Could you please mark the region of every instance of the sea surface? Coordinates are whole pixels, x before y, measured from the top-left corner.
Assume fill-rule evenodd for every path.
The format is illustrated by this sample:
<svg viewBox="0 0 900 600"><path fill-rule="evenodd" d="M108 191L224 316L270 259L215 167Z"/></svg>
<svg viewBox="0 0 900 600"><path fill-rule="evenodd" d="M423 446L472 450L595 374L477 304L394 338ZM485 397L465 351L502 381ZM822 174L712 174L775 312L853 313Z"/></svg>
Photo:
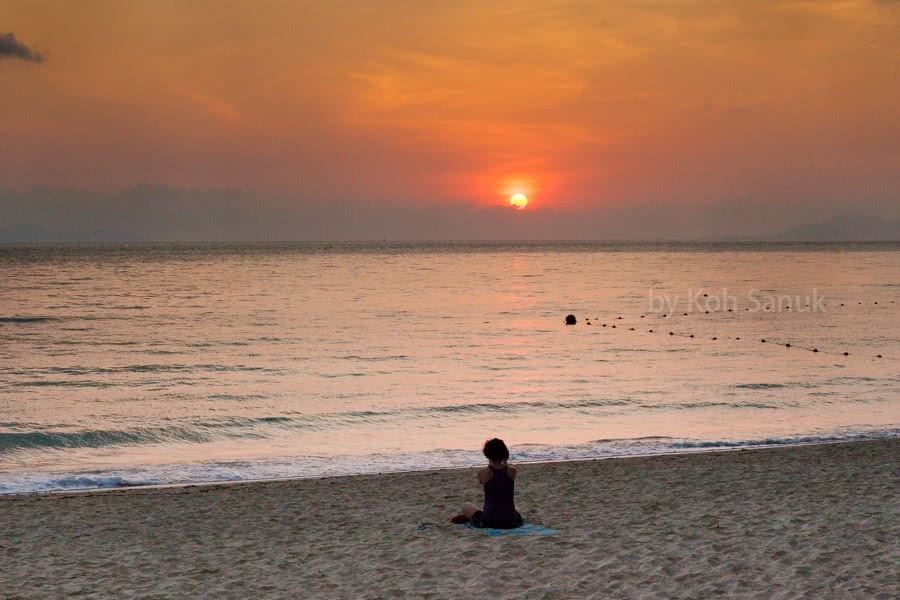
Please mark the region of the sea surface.
<svg viewBox="0 0 900 600"><path fill-rule="evenodd" d="M487 437L500 436L512 445L513 461L555 460L900 436L900 244L558 243L352 243L80 246L0 246L0 493L367 473L480 464L480 446Z"/></svg>

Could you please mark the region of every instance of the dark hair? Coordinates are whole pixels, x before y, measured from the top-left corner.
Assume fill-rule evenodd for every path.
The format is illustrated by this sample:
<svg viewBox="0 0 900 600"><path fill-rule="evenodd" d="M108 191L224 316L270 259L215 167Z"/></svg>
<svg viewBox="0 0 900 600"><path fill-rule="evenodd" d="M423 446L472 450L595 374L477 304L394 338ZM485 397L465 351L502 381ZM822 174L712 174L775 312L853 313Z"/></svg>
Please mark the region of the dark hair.
<svg viewBox="0 0 900 600"><path fill-rule="evenodd" d="M483 452L486 458L495 461L501 461L508 460L509 456L509 451L502 439L494 438L486 441L483 448Z"/></svg>

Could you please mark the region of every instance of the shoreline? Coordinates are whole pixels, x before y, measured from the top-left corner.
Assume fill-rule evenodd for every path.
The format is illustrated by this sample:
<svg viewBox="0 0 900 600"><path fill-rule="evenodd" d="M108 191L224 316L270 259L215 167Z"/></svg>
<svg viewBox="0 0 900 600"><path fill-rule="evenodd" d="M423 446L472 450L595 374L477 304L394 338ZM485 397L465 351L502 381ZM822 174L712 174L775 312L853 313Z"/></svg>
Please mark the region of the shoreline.
<svg viewBox="0 0 900 600"><path fill-rule="evenodd" d="M0 492L0 500L7 498L24 498L42 495L90 494L102 494L118 491L169 488L173 487L216 486L236 485L246 483L262 483L384 475L402 473L425 473L471 469L475 465L460 465L418 469L403 469L356 473L342 473L330 475L290 475L283 477L265 477L227 480L190 481L163 483L140 483L68 489L39 490L18 492ZM846 439L838 439L807 441L792 441L766 444L678 448L666 451L550 459L534 460L511 460L514 464L531 465L631 458L644 458L662 456L673 456L751 450L760 450L770 448L786 448L824 444L842 444L900 438L900 434L892 429L892 434L867 437L854 437ZM7 473L48 473L61 474L70 472L42 469L37 471L7 471ZM103 469L93 469L86 471L72 471L71 474L97 473ZM135 465L130 468L140 468L147 465ZM182 463L186 464L205 464L203 463ZM114 467L107 471L114 472Z"/></svg>
<svg viewBox="0 0 900 600"><path fill-rule="evenodd" d="M424 469L392 470L368 473L352 473L328 475L293 476L270 478L256 478L229 480L119 485L115 486L76 489L66 489L0 493L0 502L12 498L30 498L42 496L55 496L105 494L120 492L189 487L213 487L321 480L342 479L358 477L375 477L402 474L421 474L462 471L478 468L474 465L465 465ZM663 452L640 453L578 458L567 458L526 461L510 460L517 465L538 465L564 463L684 456L778 449L825 445L867 443L896 439L900 439L900 435L885 435L868 438L807 441L740 446L709 447L685 448ZM57 473L49 470L45 472Z"/></svg>
<svg viewBox="0 0 900 600"><path fill-rule="evenodd" d="M582 460L519 465L516 504L527 521L557 530L551 537L492 536L448 522L463 501L479 501L481 491L472 468L356 476L96 491L0 498L0 588L13 597L36 598L89 594L96 597L196 596L354 598L405 596L436 598L724 597L825 597L890 598L897 585L895 540L900 533L900 502L896 497L900 437L875 440L638 457L633 460Z"/></svg>

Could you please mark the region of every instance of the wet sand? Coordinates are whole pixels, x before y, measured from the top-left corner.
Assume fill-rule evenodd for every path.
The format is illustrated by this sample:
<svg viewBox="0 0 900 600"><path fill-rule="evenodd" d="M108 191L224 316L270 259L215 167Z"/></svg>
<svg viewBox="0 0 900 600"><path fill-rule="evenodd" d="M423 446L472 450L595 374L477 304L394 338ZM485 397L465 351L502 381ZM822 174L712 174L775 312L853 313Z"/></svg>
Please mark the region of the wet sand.
<svg viewBox="0 0 900 600"><path fill-rule="evenodd" d="M0 598L78 597L141 598L149 597L460 598L897 598L900 530L899 439L640 458L519 465L517 503L526 520L559 530L552 537L492 536L448 523L463 500L481 501L474 469L191 487L147 488L88 493L0 498Z"/></svg>

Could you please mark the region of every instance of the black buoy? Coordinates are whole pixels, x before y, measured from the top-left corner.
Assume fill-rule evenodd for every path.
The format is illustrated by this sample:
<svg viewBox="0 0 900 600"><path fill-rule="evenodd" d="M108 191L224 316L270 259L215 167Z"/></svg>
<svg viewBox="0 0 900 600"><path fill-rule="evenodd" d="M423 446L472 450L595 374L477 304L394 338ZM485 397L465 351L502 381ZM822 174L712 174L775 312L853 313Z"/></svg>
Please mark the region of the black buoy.
<svg viewBox="0 0 900 600"><path fill-rule="evenodd" d="M628 329L631 331L634 331L635 329L636 328L632 327Z"/></svg>
<svg viewBox="0 0 900 600"><path fill-rule="evenodd" d="M879 354L875 356L878 358L882 358L882 356L883 355Z"/></svg>
<svg viewBox="0 0 900 600"><path fill-rule="evenodd" d="M671 336L675 335L673 334L675 333L670 331L669 334Z"/></svg>
<svg viewBox="0 0 900 600"><path fill-rule="evenodd" d="M715 337L712 337L712 340L715 341L717 340L717 337L713 336Z"/></svg>
<svg viewBox="0 0 900 600"><path fill-rule="evenodd" d="M691 333L689 337L691 338L694 338L694 335L692 334Z"/></svg>
<svg viewBox="0 0 900 600"><path fill-rule="evenodd" d="M845 306L844 303L841 303L840 306Z"/></svg>
<svg viewBox="0 0 900 600"><path fill-rule="evenodd" d="M817 347L816 349L815 347L812 351L812 352L817 353L818 351Z"/></svg>
<svg viewBox="0 0 900 600"><path fill-rule="evenodd" d="M616 325L613 324L612 326L611 324L611 328L616 328Z"/></svg>
<svg viewBox="0 0 900 600"><path fill-rule="evenodd" d="M578 322L577 321L575 316L570 314L565 317L565 321L566 325L574 325Z"/></svg>
<svg viewBox="0 0 900 600"><path fill-rule="evenodd" d="M607 325L608 324L604 323L603 322L602 327L607 327Z"/></svg>
<svg viewBox="0 0 900 600"><path fill-rule="evenodd" d="M688 316L688 313L683 313L683 316Z"/></svg>
<svg viewBox="0 0 900 600"><path fill-rule="evenodd" d="M785 346L789 348L791 347L791 344L790 343L786 343Z"/></svg>
<svg viewBox="0 0 900 600"><path fill-rule="evenodd" d="M640 318L645 318L645 315L640 315Z"/></svg>
<svg viewBox="0 0 900 600"><path fill-rule="evenodd" d="M843 355L845 356L849 356L849 352L844 352Z"/></svg>
<svg viewBox="0 0 900 600"><path fill-rule="evenodd" d="M766 339L761 339L762 344L763 343L766 343Z"/></svg>
<svg viewBox="0 0 900 600"><path fill-rule="evenodd" d="M647 331L650 333L654 333L654 330L651 329Z"/></svg>
<svg viewBox="0 0 900 600"><path fill-rule="evenodd" d="M620 320L624 319L620 316L616 318L618 319L616 320Z"/></svg>
<svg viewBox="0 0 900 600"><path fill-rule="evenodd" d="M734 338L737 340L738 340L742 339L739 337Z"/></svg>

